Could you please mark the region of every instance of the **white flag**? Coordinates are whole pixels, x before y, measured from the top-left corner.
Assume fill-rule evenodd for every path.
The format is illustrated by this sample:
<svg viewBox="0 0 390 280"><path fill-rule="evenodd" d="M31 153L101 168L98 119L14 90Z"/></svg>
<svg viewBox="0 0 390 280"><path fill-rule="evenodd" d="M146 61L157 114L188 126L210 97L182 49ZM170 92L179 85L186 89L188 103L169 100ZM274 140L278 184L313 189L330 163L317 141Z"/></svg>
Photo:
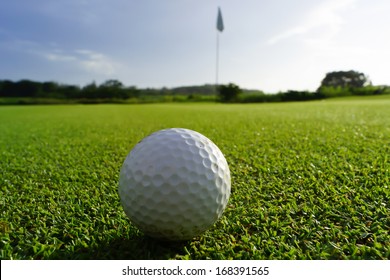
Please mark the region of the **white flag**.
<svg viewBox="0 0 390 280"><path fill-rule="evenodd" d="M223 22L222 15L220 8L218 8L217 24L217 30L221 32L224 30L224 26Z"/></svg>

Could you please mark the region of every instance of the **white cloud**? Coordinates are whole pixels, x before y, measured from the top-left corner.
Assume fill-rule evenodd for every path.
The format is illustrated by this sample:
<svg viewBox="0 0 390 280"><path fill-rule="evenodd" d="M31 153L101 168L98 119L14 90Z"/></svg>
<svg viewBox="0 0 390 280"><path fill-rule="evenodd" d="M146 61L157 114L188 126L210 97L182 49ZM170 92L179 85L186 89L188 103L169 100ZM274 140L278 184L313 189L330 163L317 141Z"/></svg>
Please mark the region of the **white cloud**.
<svg viewBox="0 0 390 280"><path fill-rule="evenodd" d="M61 53L63 52L56 51L58 52L54 51L56 52L52 52L44 53L43 55L46 59L50 61L57 62L76 61L77 59L78 58L72 55L68 55Z"/></svg>
<svg viewBox="0 0 390 280"><path fill-rule="evenodd" d="M327 0L314 9L309 12L302 22L274 36L268 40L268 44L272 45L280 42L280 41L294 37L298 35L307 35L311 32L319 28L325 27L327 29L321 29L320 34L314 34L315 38L314 40L323 39L329 38L338 33L341 27L344 22L343 17L339 14L348 8L350 8L357 0Z"/></svg>
<svg viewBox="0 0 390 280"><path fill-rule="evenodd" d="M101 53L91 50L81 49L74 52L79 55L78 62L82 68L89 72L101 75L105 75L109 76L115 74L117 69L120 65L107 56Z"/></svg>
<svg viewBox="0 0 390 280"><path fill-rule="evenodd" d="M98 79L110 78L114 75L119 75L123 69L123 65L108 55L91 49L86 49L66 50L56 43L43 44L34 41L18 39L14 39L0 42L0 50L10 51L18 53L21 55L27 55L32 58L37 58L42 59L58 69L68 71L63 69L73 69L74 74L78 72L80 76L89 76Z"/></svg>
<svg viewBox="0 0 390 280"><path fill-rule="evenodd" d="M119 68L121 67L119 63L116 62L108 56L104 54L91 50L84 49L80 49L72 51L66 51L59 49L53 49L55 50L35 51L35 53L43 57L47 60L54 63L69 64L70 62L73 66L83 70L85 72L96 75L103 76L111 76L117 73Z"/></svg>

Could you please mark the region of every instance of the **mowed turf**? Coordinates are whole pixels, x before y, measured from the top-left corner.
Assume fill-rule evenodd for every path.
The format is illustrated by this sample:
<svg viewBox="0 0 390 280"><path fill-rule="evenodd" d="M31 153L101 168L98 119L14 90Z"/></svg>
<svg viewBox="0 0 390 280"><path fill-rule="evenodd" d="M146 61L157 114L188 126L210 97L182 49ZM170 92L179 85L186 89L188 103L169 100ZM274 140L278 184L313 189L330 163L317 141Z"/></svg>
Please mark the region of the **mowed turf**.
<svg viewBox="0 0 390 280"><path fill-rule="evenodd" d="M242 105L200 104L108 105L27 106L0 106L0 259L388 259L390 255L390 187L389 183L390 131L390 99L366 99L336 100L301 103L252 104ZM136 143L153 131L171 127L183 127L198 131L216 143L226 156L232 175L232 193L223 217L203 235L186 242L163 242L146 237L131 224L122 210L117 190L119 171L126 156Z"/></svg>

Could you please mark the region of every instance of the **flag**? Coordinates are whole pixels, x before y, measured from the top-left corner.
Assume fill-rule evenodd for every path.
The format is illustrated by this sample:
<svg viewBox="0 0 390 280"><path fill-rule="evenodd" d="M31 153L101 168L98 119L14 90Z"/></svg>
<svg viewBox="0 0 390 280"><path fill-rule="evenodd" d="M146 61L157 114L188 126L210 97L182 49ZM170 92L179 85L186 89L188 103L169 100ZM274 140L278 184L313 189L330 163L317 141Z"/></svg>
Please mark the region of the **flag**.
<svg viewBox="0 0 390 280"><path fill-rule="evenodd" d="M218 8L217 24L217 30L221 32L224 30L224 26L223 22L222 15L220 8Z"/></svg>

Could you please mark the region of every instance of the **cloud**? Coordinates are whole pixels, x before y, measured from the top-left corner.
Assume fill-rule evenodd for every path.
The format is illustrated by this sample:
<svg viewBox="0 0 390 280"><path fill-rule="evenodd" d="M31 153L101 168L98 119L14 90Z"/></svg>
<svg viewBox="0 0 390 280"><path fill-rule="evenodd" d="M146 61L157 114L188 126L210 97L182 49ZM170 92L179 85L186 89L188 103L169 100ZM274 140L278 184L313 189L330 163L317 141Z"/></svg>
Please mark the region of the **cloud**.
<svg viewBox="0 0 390 280"><path fill-rule="evenodd" d="M58 49L50 50L35 52L44 57L48 61L54 63L58 63L67 64L71 63L73 66L91 74L99 75L104 76L110 76L118 72L118 68L120 68L120 64L116 62L112 59L106 55L93 50L83 49L79 49L71 51L66 51Z"/></svg>
<svg viewBox="0 0 390 280"><path fill-rule="evenodd" d="M109 76L115 74L118 67L120 67L118 62L117 63L107 56L101 53L91 50L81 49L74 52L79 55L78 62L81 67L87 71L90 72L101 75L105 75Z"/></svg>
<svg viewBox="0 0 390 280"><path fill-rule="evenodd" d="M77 59L77 57L76 56L63 54L62 52L58 51L57 52L45 53L43 55L47 60L55 62L61 62L72 61L76 61Z"/></svg>
<svg viewBox="0 0 390 280"><path fill-rule="evenodd" d="M322 30L321 34L316 34L316 36L323 38L327 37L328 38L339 32L341 26L344 22L343 18L340 13L353 5L357 0L327 0L315 8L311 10L302 22L274 36L267 41L268 44L273 45L287 39L300 35L306 35L311 32L318 28L325 27L327 30Z"/></svg>
<svg viewBox="0 0 390 280"><path fill-rule="evenodd" d="M37 58L50 63L58 69L70 68L81 73L79 75L88 74L91 76L104 77L108 77L119 74L123 68L123 65L108 55L91 49L80 49L68 50L63 48L56 43L44 44L29 40L15 39L5 41L0 41L0 50L14 53L20 56L26 55L32 58Z"/></svg>

